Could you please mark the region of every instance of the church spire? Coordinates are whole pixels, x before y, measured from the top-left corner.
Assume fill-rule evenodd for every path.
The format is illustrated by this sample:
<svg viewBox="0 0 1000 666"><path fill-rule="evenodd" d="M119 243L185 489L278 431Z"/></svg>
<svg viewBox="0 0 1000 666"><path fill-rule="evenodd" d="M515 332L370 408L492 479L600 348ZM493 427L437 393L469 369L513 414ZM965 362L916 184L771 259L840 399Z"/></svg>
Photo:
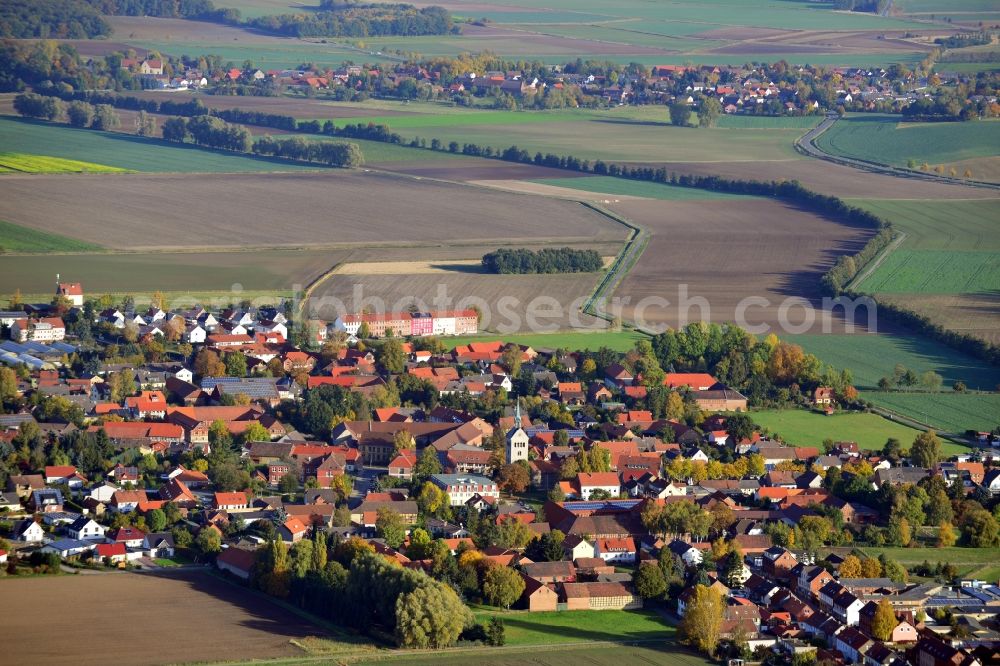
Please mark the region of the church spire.
<svg viewBox="0 0 1000 666"><path fill-rule="evenodd" d="M520 403L519 398L515 397L515 429L520 429L522 426L522 421L520 407Z"/></svg>

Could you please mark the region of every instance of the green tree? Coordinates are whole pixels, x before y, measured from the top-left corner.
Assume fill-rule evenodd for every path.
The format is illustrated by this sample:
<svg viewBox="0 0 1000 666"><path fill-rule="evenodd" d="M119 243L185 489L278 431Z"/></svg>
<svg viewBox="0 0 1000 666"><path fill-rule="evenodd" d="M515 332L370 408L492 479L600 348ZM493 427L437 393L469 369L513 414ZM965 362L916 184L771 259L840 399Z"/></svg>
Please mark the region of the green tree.
<svg viewBox="0 0 1000 666"><path fill-rule="evenodd" d="M678 100L673 103L669 106L669 111L670 121L674 126L684 127L689 124L691 113L690 107L682 101Z"/></svg>
<svg viewBox="0 0 1000 666"><path fill-rule="evenodd" d="M94 107L94 112L91 127L94 129L108 131L116 128L120 126L120 117L111 105L107 104L99 104Z"/></svg>
<svg viewBox="0 0 1000 666"><path fill-rule="evenodd" d="M641 564L634 575L634 582L636 590L641 597L645 599L661 598L665 593L667 589L667 582L660 567L654 564Z"/></svg>
<svg viewBox="0 0 1000 666"><path fill-rule="evenodd" d="M92 105L86 102L80 101L73 101L68 105L67 112L67 116L70 124L75 127L84 128L88 127L92 122L94 110Z"/></svg>
<svg viewBox="0 0 1000 666"><path fill-rule="evenodd" d="M17 373L13 369L3 365L0 369L0 403L8 403L17 397L18 385Z"/></svg>
<svg viewBox="0 0 1000 666"><path fill-rule="evenodd" d="M427 515L435 516L448 506L449 500L446 492L430 481L425 481L417 497L418 508Z"/></svg>
<svg viewBox="0 0 1000 666"><path fill-rule="evenodd" d="M291 552L291 571L294 578L303 578L312 570L313 562L313 542L308 539L303 539L294 545Z"/></svg>
<svg viewBox="0 0 1000 666"><path fill-rule="evenodd" d="M878 603L872 623L872 633L873 637L881 641L887 641L892 637L892 632L898 624L896 616L891 604L887 598L883 597Z"/></svg>
<svg viewBox="0 0 1000 666"><path fill-rule="evenodd" d="M699 126L709 128L714 127L721 112L721 105L718 99L713 96L708 96L701 101L698 112Z"/></svg>
<svg viewBox="0 0 1000 666"><path fill-rule="evenodd" d="M400 548L404 541L406 536L406 527L399 513L388 507L383 507L378 510L375 524L377 534L391 547L395 549Z"/></svg>
<svg viewBox="0 0 1000 666"><path fill-rule="evenodd" d="M400 374L405 370L406 357L402 348L402 344L398 338L392 337L387 337L382 343L379 348L378 355L378 361L385 372L392 374Z"/></svg>
<svg viewBox="0 0 1000 666"><path fill-rule="evenodd" d="M970 546L980 548L992 548L1000 546L1000 526L994 516L982 509L968 511L962 521L962 528Z"/></svg>
<svg viewBox="0 0 1000 666"><path fill-rule="evenodd" d="M198 534L196 540L196 544L200 551L205 554L213 554L221 551L221 535L218 530L211 527L204 527Z"/></svg>
<svg viewBox="0 0 1000 666"><path fill-rule="evenodd" d="M435 474L440 474L443 469L435 448L431 446L427 446L423 451L415 464L413 474L418 479L426 479Z"/></svg>
<svg viewBox="0 0 1000 666"><path fill-rule="evenodd" d="M887 540L891 545L905 547L909 545L912 539L912 533L909 521L904 516L893 514L890 518L887 533Z"/></svg>
<svg viewBox="0 0 1000 666"><path fill-rule="evenodd" d="M486 599L493 605L507 608L519 599L525 588L525 582L519 573L508 567L502 566L497 566L489 569L484 577L483 588L483 593Z"/></svg>
<svg viewBox="0 0 1000 666"><path fill-rule="evenodd" d="M314 539L312 551L312 558L311 569L318 572L323 571L326 567L328 560L328 549L326 536L325 532L317 530Z"/></svg>
<svg viewBox="0 0 1000 666"><path fill-rule="evenodd" d="M915 439L909 453L911 461L915 466L927 468L933 468L941 458L941 442L934 431L927 431L919 434Z"/></svg>
<svg viewBox="0 0 1000 666"><path fill-rule="evenodd" d="M247 365L246 356L240 352L231 352L224 355L224 362L226 374L231 377L245 377L247 373Z"/></svg>
<svg viewBox="0 0 1000 666"><path fill-rule="evenodd" d="M713 657L720 639L720 632L725 608L725 604L719 592L711 588L698 584L690 601L687 605L680 626L681 633L686 643Z"/></svg>
<svg viewBox="0 0 1000 666"><path fill-rule="evenodd" d="M152 509L146 513L146 523L150 532L161 532L167 527L167 517L163 510L159 509Z"/></svg>
<svg viewBox="0 0 1000 666"><path fill-rule="evenodd" d="M472 623L471 613L451 588L435 581L431 581L399 596L395 602L396 635L397 641L402 648L430 648L439 649L453 645L465 626Z"/></svg>
<svg viewBox="0 0 1000 666"><path fill-rule="evenodd" d="M503 646L506 640L505 635L505 627L503 621L500 617L494 616L490 618L485 630L488 644L492 646Z"/></svg>

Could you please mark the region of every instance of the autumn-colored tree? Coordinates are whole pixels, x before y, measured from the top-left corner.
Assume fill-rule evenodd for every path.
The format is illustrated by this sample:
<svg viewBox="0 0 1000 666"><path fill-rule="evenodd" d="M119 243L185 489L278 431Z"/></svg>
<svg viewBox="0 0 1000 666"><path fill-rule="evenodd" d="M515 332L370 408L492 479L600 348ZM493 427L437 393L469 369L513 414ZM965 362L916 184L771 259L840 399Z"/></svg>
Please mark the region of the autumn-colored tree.
<svg viewBox="0 0 1000 666"><path fill-rule="evenodd" d="M185 330L185 322L180 316L171 318L166 324L165 329L165 335L168 341L175 342L181 340Z"/></svg>
<svg viewBox="0 0 1000 666"><path fill-rule="evenodd" d="M894 630L898 623L895 613L890 602L886 597L882 597L878 603L876 611L872 621L872 634L874 638L883 641L888 641L891 637Z"/></svg>
<svg viewBox="0 0 1000 666"><path fill-rule="evenodd" d="M486 573L483 586L483 594L492 605L508 608L519 599L525 588L525 582L519 573L508 567L500 566L492 568Z"/></svg>
<svg viewBox="0 0 1000 666"><path fill-rule="evenodd" d="M719 592L711 588L699 584L695 587L693 596L685 608L685 613L680 625L681 633L686 643L713 657L720 638L720 631L725 609L725 604Z"/></svg>
<svg viewBox="0 0 1000 666"><path fill-rule="evenodd" d="M225 376L226 372L226 367L217 353L204 347L196 356L194 364L194 369L195 373L203 377L218 377Z"/></svg>
<svg viewBox="0 0 1000 666"><path fill-rule="evenodd" d="M796 380L802 367L805 357L802 347L788 342L780 341L772 352L768 361L767 374L775 383L787 384Z"/></svg>
<svg viewBox="0 0 1000 666"><path fill-rule="evenodd" d="M502 489L510 493L519 493L525 491L530 483L530 475L528 469L524 465L517 463L513 463L502 466L500 470L498 485Z"/></svg>
<svg viewBox="0 0 1000 666"><path fill-rule="evenodd" d="M861 560L857 556L850 554L845 557L839 568L839 573L841 578L859 578L863 577L863 572Z"/></svg>
<svg viewBox="0 0 1000 666"><path fill-rule="evenodd" d="M937 538L937 546L940 548L953 547L957 541L957 536L954 528L950 522L943 522L939 527Z"/></svg>
<svg viewBox="0 0 1000 666"><path fill-rule="evenodd" d="M863 578L876 578L881 577L883 570L881 562L876 558L866 558L861 562Z"/></svg>
<svg viewBox="0 0 1000 666"><path fill-rule="evenodd" d="M407 429L402 429L397 431L393 434L394 454L399 455L402 451L414 449L416 444L412 435Z"/></svg>

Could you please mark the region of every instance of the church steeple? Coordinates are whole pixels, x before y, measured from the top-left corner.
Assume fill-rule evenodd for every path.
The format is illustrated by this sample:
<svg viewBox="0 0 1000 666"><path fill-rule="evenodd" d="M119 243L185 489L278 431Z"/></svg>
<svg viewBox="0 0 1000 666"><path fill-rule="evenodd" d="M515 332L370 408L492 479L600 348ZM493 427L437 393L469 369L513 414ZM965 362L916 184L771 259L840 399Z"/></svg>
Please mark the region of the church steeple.
<svg viewBox="0 0 1000 666"><path fill-rule="evenodd" d="M519 399L515 395L515 417L514 428L519 430L522 426L522 421L520 407L520 403Z"/></svg>

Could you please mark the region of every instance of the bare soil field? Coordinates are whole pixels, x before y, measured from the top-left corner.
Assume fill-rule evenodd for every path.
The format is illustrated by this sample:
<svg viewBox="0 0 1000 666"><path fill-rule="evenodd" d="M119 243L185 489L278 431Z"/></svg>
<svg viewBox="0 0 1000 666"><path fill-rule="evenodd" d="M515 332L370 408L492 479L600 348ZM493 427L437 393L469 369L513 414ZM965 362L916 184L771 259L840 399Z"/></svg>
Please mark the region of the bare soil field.
<svg viewBox="0 0 1000 666"><path fill-rule="evenodd" d="M761 180L797 180L807 187L822 193L848 198L913 199L986 199L997 198L996 190L877 174L820 160L802 159L751 162L670 162L657 164L673 172Z"/></svg>
<svg viewBox="0 0 1000 666"><path fill-rule="evenodd" d="M643 255L615 293L632 301L623 311L623 319L634 320L640 314L647 324L668 324L675 327L702 317L715 322L735 321L737 304L746 297L763 297L770 304L756 303L745 312L744 323L777 325L781 300L792 296L812 299L817 295L821 275L839 255L857 252L871 232L852 228L772 200L751 198L707 202L687 201L625 201L608 207L648 229L653 235ZM684 312L681 289L686 285L688 299L705 298L710 310L702 314L698 306ZM669 306L653 304L644 312L636 312L637 303L648 296L668 299ZM793 325L803 322L803 309L795 306L787 316Z"/></svg>
<svg viewBox="0 0 1000 666"><path fill-rule="evenodd" d="M880 294L879 299L894 303L917 312L945 325L948 329L975 336L994 344L1000 344L1000 294Z"/></svg>
<svg viewBox="0 0 1000 666"><path fill-rule="evenodd" d="M968 170L972 172L972 177L977 180L992 182L1000 182L1000 157L985 157L981 158L975 158L944 165L947 174L953 167L958 175L962 175Z"/></svg>
<svg viewBox="0 0 1000 666"><path fill-rule="evenodd" d="M332 274L365 275L412 275L435 274L447 274L455 272L476 273L485 273L481 260L473 259L435 259L437 260L406 261L349 262L338 265Z"/></svg>
<svg viewBox="0 0 1000 666"><path fill-rule="evenodd" d="M191 92L142 91L127 93L131 96L153 99L160 101L185 101L193 97L199 99L207 108L225 110L236 108L243 110L294 116L301 119L329 119L380 116L378 117L416 115L410 112L388 109L362 108L358 106L340 105L326 101L306 98L233 96L200 94Z"/></svg>
<svg viewBox="0 0 1000 666"><path fill-rule="evenodd" d="M462 37L475 42L480 49L503 53L505 48L497 48L494 44L505 44L515 39L526 53L541 55L556 55L585 53L589 55L667 55L678 51L647 46L635 45L543 34L494 26L483 28L476 26L463 26Z"/></svg>
<svg viewBox="0 0 1000 666"><path fill-rule="evenodd" d="M341 310L357 311L367 306L376 310L406 310L412 302L424 309L455 309L478 305L484 314L480 330L504 333L523 332L545 332L549 330L588 327L603 330L605 322L579 313L578 309L600 280L602 273L519 275L483 274L478 266L468 266L468 271L454 270L435 273L397 275L360 275L334 274L314 292L311 315L332 320ZM537 308L537 326L532 324L527 317L529 306ZM546 316L544 312L555 312L553 316Z"/></svg>
<svg viewBox="0 0 1000 666"><path fill-rule="evenodd" d="M12 600L16 598L18 611L7 616L2 660L8 665L63 664L78 666L103 666L116 654L130 664L155 664L262 659L303 655L302 651L288 641L326 634L323 630L265 600L199 571L162 576L128 573L85 575L6 580L0 583L0 595Z"/></svg>
<svg viewBox="0 0 1000 666"><path fill-rule="evenodd" d="M496 242L514 238L556 237L565 242L617 240L625 236L624 228L582 205L566 201L384 174L330 170L324 173L274 174L155 174L43 176L7 175L0 182L0 219L118 249L214 247L289 247L320 244L375 244L396 245L434 241Z"/></svg>
<svg viewBox="0 0 1000 666"><path fill-rule="evenodd" d="M745 38L741 42L707 50L706 53L729 54L808 53L887 53L923 51L928 52L932 46L894 37L890 37L871 31L772 31L776 33L752 38ZM706 36L711 33L703 33L698 36Z"/></svg>

